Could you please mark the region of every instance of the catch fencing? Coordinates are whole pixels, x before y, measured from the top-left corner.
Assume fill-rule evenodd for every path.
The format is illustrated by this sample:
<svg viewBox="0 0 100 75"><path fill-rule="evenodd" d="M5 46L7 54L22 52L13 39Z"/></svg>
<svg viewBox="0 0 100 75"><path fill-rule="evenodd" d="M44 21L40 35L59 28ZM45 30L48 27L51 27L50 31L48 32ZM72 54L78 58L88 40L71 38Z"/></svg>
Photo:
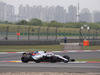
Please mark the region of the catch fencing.
<svg viewBox="0 0 100 75"><path fill-rule="evenodd" d="M85 29L81 30L78 28L67 28L53 27L48 27L34 26L28 26L20 25L22 26L12 25L4 26L6 25L0 25L0 40L36 40L34 39L41 40L41 39L46 40L52 39L54 40L59 39L63 39L65 35L66 36L69 38L74 38L79 39L81 37L83 39L87 39L92 40L90 39L95 40L99 40L100 38L100 29L93 29L87 30Z"/></svg>

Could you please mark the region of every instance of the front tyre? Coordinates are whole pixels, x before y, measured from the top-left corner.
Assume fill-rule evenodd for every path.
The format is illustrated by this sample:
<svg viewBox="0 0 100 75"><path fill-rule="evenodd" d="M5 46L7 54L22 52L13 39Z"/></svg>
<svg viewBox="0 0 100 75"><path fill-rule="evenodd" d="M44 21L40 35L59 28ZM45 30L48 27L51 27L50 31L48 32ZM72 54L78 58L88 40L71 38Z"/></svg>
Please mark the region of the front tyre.
<svg viewBox="0 0 100 75"><path fill-rule="evenodd" d="M70 58L68 55L66 55L62 56L68 60L68 61L65 62L69 62Z"/></svg>
<svg viewBox="0 0 100 75"><path fill-rule="evenodd" d="M64 63L68 63L67 59L66 61L65 59Z"/></svg>

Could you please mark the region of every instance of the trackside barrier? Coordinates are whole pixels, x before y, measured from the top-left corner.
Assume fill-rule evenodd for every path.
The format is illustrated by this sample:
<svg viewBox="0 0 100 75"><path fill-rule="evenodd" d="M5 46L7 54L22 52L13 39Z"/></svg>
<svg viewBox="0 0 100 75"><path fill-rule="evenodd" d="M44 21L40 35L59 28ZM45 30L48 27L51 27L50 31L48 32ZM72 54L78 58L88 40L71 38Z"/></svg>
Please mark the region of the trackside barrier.
<svg viewBox="0 0 100 75"><path fill-rule="evenodd" d="M89 41L88 40L84 40L83 42L83 46L89 46Z"/></svg>
<svg viewBox="0 0 100 75"><path fill-rule="evenodd" d="M50 39L48 40L52 39L56 39L54 40L59 39L63 39L64 36L70 37L74 38L73 37L76 36L75 38L78 38L76 37L80 36L79 31L81 31L79 28L67 28L53 27L49 27L35 26L30 26L32 27L28 26L21 26L23 25L14 26L10 25L12 26L8 25L9 26L1 25L0 25L0 40L4 40L2 39L7 40L29 40L40 39L38 40L43 39L47 40ZM84 37L86 37L87 41L88 39L90 44L90 40L100 40L100 28L96 28L98 29L84 30L82 30L82 32L84 34L80 34ZM83 43L83 39L82 42L80 43ZM5 39L6 38L8 39Z"/></svg>
<svg viewBox="0 0 100 75"><path fill-rule="evenodd" d="M15 34L17 34L17 36L20 36L20 32Z"/></svg>

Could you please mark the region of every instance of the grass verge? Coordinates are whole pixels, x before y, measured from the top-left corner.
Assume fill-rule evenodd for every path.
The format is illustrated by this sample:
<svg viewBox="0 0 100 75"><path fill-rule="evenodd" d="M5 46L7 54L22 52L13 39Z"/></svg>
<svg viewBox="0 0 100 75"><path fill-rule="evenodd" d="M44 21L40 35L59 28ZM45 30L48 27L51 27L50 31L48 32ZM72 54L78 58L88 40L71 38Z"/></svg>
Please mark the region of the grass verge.
<svg viewBox="0 0 100 75"><path fill-rule="evenodd" d="M96 45L98 46L82 46L82 50L100 50L100 45Z"/></svg>
<svg viewBox="0 0 100 75"><path fill-rule="evenodd" d="M31 51L29 52L34 51L38 51L36 50L40 51L39 50L52 51L62 51L64 46L62 45L19 45L21 46L18 45L16 46L0 46L0 52L27 52ZM100 50L100 45L96 46L82 46L82 50Z"/></svg>
<svg viewBox="0 0 100 75"><path fill-rule="evenodd" d="M21 45L23 46L0 46L0 52L27 52L38 51L36 50L40 51L39 50L52 51L62 51L64 46L60 45L35 45L37 46L29 45L23 45L25 46Z"/></svg>

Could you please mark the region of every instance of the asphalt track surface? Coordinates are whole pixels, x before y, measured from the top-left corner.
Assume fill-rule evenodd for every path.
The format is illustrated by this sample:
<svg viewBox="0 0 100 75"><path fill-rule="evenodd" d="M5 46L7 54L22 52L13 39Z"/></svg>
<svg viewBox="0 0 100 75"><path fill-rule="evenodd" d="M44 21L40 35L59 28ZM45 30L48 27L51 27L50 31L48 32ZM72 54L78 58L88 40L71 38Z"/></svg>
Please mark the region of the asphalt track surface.
<svg viewBox="0 0 100 75"><path fill-rule="evenodd" d="M89 72L100 73L100 63L79 63L75 62L63 63L64 62L58 63L36 63L32 62L26 63L16 62L18 63L14 62L1 62L4 61L15 61L20 60L21 56L21 54L19 53L15 53L17 54L0 54L0 72ZM100 51L96 52L70 52L66 53L68 52L64 53L66 52L57 53L55 54L65 55L67 54L68 55L72 58L77 59L100 59Z"/></svg>

